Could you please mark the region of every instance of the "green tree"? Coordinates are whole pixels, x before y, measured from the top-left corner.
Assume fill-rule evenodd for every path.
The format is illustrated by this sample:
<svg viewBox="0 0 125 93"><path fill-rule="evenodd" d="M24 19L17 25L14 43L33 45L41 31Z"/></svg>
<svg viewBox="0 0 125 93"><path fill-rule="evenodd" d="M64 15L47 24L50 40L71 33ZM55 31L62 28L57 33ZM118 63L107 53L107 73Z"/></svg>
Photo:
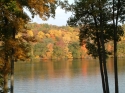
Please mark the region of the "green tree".
<svg viewBox="0 0 125 93"><path fill-rule="evenodd" d="M88 50L88 54L90 54L94 57L99 57L100 66L100 70L102 79L103 92L105 93L109 93L109 88L108 79L106 63L106 56L107 56L109 52L105 49L105 43L107 43L109 41L114 39L113 24L111 23L110 25L109 21L110 23L112 19L111 17L112 15L110 9L111 4L110 3L108 0L79 0L75 2L76 3L70 6L72 6L71 11L73 11L73 16L69 18L68 23L71 26L76 26L76 25L80 27L80 37L79 35L81 45L85 44L86 42L86 47ZM121 26L118 26L119 33L117 33L117 41L119 40L120 36L121 35L123 34L123 30L122 30Z"/></svg>
<svg viewBox="0 0 125 93"><path fill-rule="evenodd" d="M118 74L117 59L117 43L118 39L117 36L118 38L117 34L119 33L118 27L118 23L123 23L125 18L125 14L124 16L125 12L125 6L124 8L125 4L125 1L123 0L112 0L112 16L113 14L112 18L114 29L114 72L115 76L114 74L115 80L115 93L119 93L118 84Z"/></svg>
<svg viewBox="0 0 125 93"><path fill-rule="evenodd" d="M65 57L65 52L64 51L60 46L54 45L53 50L52 60L53 59L61 59Z"/></svg>
<svg viewBox="0 0 125 93"><path fill-rule="evenodd" d="M34 47L33 51L34 49L34 56L44 57L42 56L45 55L47 51L48 50L47 45L46 43L37 43Z"/></svg>
<svg viewBox="0 0 125 93"><path fill-rule="evenodd" d="M68 47L69 47L69 50L72 54L73 58L81 58L81 55L79 42L74 42L70 43Z"/></svg>

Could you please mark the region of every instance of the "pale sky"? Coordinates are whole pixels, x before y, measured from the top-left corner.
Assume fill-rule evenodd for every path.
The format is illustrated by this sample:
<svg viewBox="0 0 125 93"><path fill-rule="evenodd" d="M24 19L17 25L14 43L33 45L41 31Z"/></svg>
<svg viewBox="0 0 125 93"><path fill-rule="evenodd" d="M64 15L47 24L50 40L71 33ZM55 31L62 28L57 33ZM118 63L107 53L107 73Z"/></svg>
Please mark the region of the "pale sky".
<svg viewBox="0 0 125 93"><path fill-rule="evenodd" d="M58 7L56 10L56 13L55 18L50 18L46 21L43 21L43 20L38 17L40 16L35 16L34 19L31 20L31 22L35 22L40 24L45 23L46 23L59 26L66 26L68 18L73 14L71 12L67 12L66 14L65 10L63 10ZM71 3L75 1L73 0L67 0Z"/></svg>
<svg viewBox="0 0 125 93"><path fill-rule="evenodd" d="M46 21L43 21L43 20L38 17L40 16L35 16L34 19L30 20L33 22L40 23L38 24L45 23L61 26L65 26L69 17L71 16L71 13L67 12L66 14L65 11L59 8L56 10L56 13L55 18L50 18Z"/></svg>

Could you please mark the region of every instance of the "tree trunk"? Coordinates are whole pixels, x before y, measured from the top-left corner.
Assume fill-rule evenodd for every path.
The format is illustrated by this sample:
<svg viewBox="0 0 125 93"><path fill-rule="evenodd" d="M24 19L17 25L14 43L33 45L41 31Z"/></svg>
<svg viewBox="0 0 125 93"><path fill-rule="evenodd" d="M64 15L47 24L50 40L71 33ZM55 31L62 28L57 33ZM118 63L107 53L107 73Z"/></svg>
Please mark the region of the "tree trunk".
<svg viewBox="0 0 125 93"><path fill-rule="evenodd" d="M3 92L6 93L8 92L8 63L6 61L4 66L3 73L3 77L4 81Z"/></svg>
<svg viewBox="0 0 125 93"><path fill-rule="evenodd" d="M115 80L115 93L119 93L118 84L118 75L117 62L117 45L116 34L116 32L117 34L116 29L114 29L114 72L115 76L114 74ZM116 27L115 26L115 28L116 28Z"/></svg>
<svg viewBox="0 0 125 93"><path fill-rule="evenodd" d="M15 62L14 55L14 49L12 47L11 59L10 57L11 65L11 89L10 87L11 93L14 93L14 60ZM16 31L14 27L13 29L13 36L12 34L13 39L15 39L15 35Z"/></svg>
<svg viewBox="0 0 125 93"><path fill-rule="evenodd" d="M114 72L115 76L114 74L115 80L115 93L119 93L118 84L118 75L117 62L117 32L118 20L119 12L120 4L120 0L118 0L117 9L116 24L115 21L115 13L114 15L115 9L114 8L115 0L113 0L113 18L114 32Z"/></svg>
<svg viewBox="0 0 125 93"><path fill-rule="evenodd" d="M105 78L106 88L106 93L109 93L109 89L108 76L107 72L106 59L105 47L104 43L104 39L103 36L104 38L103 33L103 31L102 22L100 26L101 27L100 31L101 29L101 36L100 40L101 38L100 42L101 40L102 52L102 57L104 69ZM102 16L102 15L101 14L101 16Z"/></svg>
<svg viewBox="0 0 125 93"><path fill-rule="evenodd" d="M10 69L10 65L8 60L8 56L9 55L5 54L4 65L2 73L3 71L3 78L4 82L2 83L4 83L3 90L4 93L8 93L8 74Z"/></svg>
<svg viewBox="0 0 125 93"><path fill-rule="evenodd" d="M11 93L14 93L14 58L12 53L11 58L11 88L10 89ZM13 53L13 48L12 51Z"/></svg>
<svg viewBox="0 0 125 93"><path fill-rule="evenodd" d="M4 77L3 75L4 81L4 89L3 87L4 93L8 93L8 73L4 73Z"/></svg>
<svg viewBox="0 0 125 93"><path fill-rule="evenodd" d="M104 35L103 30L103 25L102 18L103 20L102 16L103 18L102 10L101 1L99 0L99 3L100 7L99 5L100 15L100 28L101 34L100 32L101 36L100 34L100 40L102 48L102 54L101 52L102 56L103 63L104 69L105 79L106 89L106 93L109 93L109 89L108 76L107 72L106 59L105 46L104 40L104 36L103 33Z"/></svg>
<svg viewBox="0 0 125 93"><path fill-rule="evenodd" d="M97 37L97 42L98 50L99 60L100 70L102 81L102 83L103 93L106 93L106 88L105 77L104 79L105 76L103 63L102 59L101 48L99 40L99 36L97 31L96 35Z"/></svg>
<svg viewBox="0 0 125 93"><path fill-rule="evenodd" d="M104 79L105 76L103 64L101 52L101 47L99 39L99 34L97 30L96 33L97 40L98 52L99 58L100 70L102 82L103 93L106 93L106 89L105 78ZM97 27L97 25L96 18L94 18L96 29Z"/></svg>
<svg viewBox="0 0 125 93"><path fill-rule="evenodd" d="M115 78L115 93L119 93L118 88L118 75L117 62L117 43L114 39L114 70L115 76L114 74Z"/></svg>

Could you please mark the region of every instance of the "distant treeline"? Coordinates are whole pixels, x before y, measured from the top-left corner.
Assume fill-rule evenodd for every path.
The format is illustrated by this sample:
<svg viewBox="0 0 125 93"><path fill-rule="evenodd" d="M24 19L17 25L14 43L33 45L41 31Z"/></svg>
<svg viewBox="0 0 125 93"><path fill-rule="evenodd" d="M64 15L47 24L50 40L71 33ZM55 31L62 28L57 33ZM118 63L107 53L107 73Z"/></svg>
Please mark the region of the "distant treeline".
<svg viewBox="0 0 125 93"><path fill-rule="evenodd" d="M16 38L25 37L25 40L27 37L27 40L31 47L31 53L30 51L29 56L33 58L50 59L64 59L81 58L91 58L91 56L87 54L87 50L85 46L86 45L80 46L79 43L79 28L77 28L66 26L58 26L46 24L44 24L30 23L26 25L27 30L28 29L26 32L20 32L16 37ZM121 40L118 44L118 57L124 57L125 55L125 36L121 37ZM112 40L110 43L106 44L107 49L112 52L113 52L113 45ZM112 54L108 57L112 57L113 54L111 53ZM125 25L123 25L123 28L125 28Z"/></svg>

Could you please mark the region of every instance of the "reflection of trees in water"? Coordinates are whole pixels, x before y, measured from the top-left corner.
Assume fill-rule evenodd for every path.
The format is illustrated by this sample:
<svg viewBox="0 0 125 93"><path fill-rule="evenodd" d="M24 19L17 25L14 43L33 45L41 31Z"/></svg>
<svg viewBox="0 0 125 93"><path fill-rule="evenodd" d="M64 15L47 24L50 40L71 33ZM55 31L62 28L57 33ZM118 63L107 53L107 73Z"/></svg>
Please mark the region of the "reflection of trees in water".
<svg viewBox="0 0 125 93"><path fill-rule="evenodd" d="M83 60L79 59L75 59L73 60L44 60L36 62L23 62L15 63L15 77L19 79L24 78L34 80L32 79L39 78L41 79L56 78L68 77L72 78L76 76L82 75L87 77L96 75L100 74L99 68L99 64L98 60L94 59L85 59ZM114 73L113 66L113 59L108 59L107 62L108 71L111 75L112 74ZM118 64L119 70L119 74L124 72L122 71L125 70L124 65L125 65L124 60L125 59L120 59Z"/></svg>

